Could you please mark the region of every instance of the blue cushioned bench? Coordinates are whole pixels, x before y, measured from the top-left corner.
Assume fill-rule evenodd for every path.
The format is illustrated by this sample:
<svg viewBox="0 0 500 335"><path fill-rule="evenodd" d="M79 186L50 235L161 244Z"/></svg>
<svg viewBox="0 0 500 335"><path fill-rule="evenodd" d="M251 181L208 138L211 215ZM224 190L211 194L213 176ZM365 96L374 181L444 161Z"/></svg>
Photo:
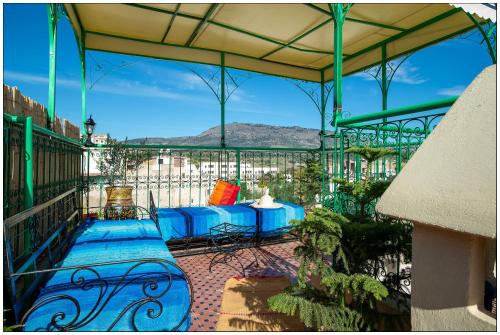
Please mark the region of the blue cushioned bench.
<svg viewBox="0 0 500 335"><path fill-rule="evenodd" d="M291 220L299 220L304 219L304 210L301 206L290 203L278 201L284 205L282 208L274 209L257 209L249 206L250 203L228 206L187 207L173 208L158 208L158 221L164 240L167 241L185 238L200 237L204 237L209 234L210 228L226 222L236 225L255 227L259 226L261 235L270 236L274 234L280 234L284 228L289 227Z"/></svg>
<svg viewBox="0 0 500 335"><path fill-rule="evenodd" d="M74 240L59 268L65 268L55 272L41 291L34 305L41 304L25 320L25 331L59 330L50 324L52 316L59 312L66 312L66 317L57 322L60 326L69 323L76 316L81 325L75 330L82 331L105 331L114 323L112 330L119 331L153 331L170 330L181 324L176 330L187 331L190 325L189 313L191 301L188 283L182 271L174 265L175 261L166 246L153 220L132 220L112 221L99 220L87 222L78 228L74 236ZM102 266L85 267L86 264L109 263ZM65 297L71 297L77 301L81 310L77 313L75 301ZM138 259L147 261L129 262ZM44 305L44 300L51 302Z"/></svg>

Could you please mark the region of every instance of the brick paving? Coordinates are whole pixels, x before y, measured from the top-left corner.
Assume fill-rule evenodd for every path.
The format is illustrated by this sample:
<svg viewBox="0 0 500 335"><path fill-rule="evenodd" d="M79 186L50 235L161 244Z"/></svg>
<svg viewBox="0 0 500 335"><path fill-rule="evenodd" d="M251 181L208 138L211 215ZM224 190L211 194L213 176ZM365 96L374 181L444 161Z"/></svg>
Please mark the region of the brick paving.
<svg viewBox="0 0 500 335"><path fill-rule="evenodd" d="M209 268L210 262L214 254L208 253L206 254L176 258L177 263L189 276L192 282L193 286L194 301L192 310L191 325L190 331L215 331L220 310L224 285L229 278L243 275L241 267L236 260L230 261L226 264L217 264L212 267L212 272L209 272ZM248 267L245 271L245 276L249 277L254 276L279 276L286 275L292 282L295 278L298 265L297 261L293 256L293 250L298 242L289 242L280 244L268 245L253 249L259 263L258 267L255 266L254 257L249 249L242 250L238 255L244 267Z"/></svg>

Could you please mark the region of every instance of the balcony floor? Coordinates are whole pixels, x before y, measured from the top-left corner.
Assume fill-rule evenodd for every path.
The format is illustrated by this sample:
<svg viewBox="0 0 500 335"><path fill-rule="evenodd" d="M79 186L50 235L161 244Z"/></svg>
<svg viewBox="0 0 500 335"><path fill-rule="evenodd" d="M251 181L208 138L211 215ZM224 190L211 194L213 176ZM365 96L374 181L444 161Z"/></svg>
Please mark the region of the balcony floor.
<svg viewBox="0 0 500 335"><path fill-rule="evenodd" d="M177 263L189 276L193 285L194 302L192 310L192 322L190 331L215 331L217 322L220 314L220 310L224 286L227 280L232 277L242 276L242 272L241 267L235 259L229 265L223 264L218 264L212 267L212 272L209 272L209 266L214 254L209 253L199 255L176 258ZM293 242L283 243L263 246L259 248L253 248L257 257L259 263L259 267L255 267L253 255L249 249L242 250L240 259L244 266L249 266L244 274L248 277L253 276L280 276L284 275L290 278L291 282L295 278L298 265L298 261L293 257L293 250L298 242Z"/></svg>

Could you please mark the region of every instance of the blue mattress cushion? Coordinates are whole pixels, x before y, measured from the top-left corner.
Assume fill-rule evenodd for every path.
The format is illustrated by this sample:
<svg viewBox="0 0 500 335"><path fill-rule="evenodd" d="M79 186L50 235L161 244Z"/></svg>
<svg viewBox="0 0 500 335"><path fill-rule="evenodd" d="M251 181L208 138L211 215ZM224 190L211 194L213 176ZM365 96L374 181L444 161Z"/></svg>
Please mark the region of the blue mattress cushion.
<svg viewBox="0 0 500 335"><path fill-rule="evenodd" d="M187 221L187 215L180 211L174 208L158 208L158 219L162 237L166 241L173 239L177 239L187 237L189 236Z"/></svg>
<svg viewBox="0 0 500 335"><path fill-rule="evenodd" d="M241 205L232 205L230 206L189 207L174 208L160 208L158 211L160 229L161 229L164 241L165 240L187 237L201 237L210 234L210 228L225 222L240 225L252 227L256 227L256 212L247 206Z"/></svg>
<svg viewBox="0 0 500 335"><path fill-rule="evenodd" d="M254 208L248 205L252 203L246 203L245 205L253 209L258 213L257 218L259 222L261 235L268 236L282 233L282 230L291 226L291 220L304 220L304 207L295 204L282 201L275 201L284 205L280 208Z"/></svg>
<svg viewBox="0 0 500 335"><path fill-rule="evenodd" d="M131 331L135 330L152 331L170 330L182 321L190 304L189 291L186 280L180 270L163 262L134 262L91 267L82 269L60 270L54 273L40 293L34 305L42 303L28 318L25 324L25 331L55 331L60 330L51 324L52 317L59 312L65 312L64 319L61 314L56 320L58 325L73 324L79 325L73 330L82 331L105 331L113 324L112 331ZM103 262L110 262L149 258L168 260L174 263L173 258L161 237L152 220L124 220L122 221L93 221L79 228L72 245L59 267L79 266ZM190 325L189 315L177 329L187 331Z"/></svg>

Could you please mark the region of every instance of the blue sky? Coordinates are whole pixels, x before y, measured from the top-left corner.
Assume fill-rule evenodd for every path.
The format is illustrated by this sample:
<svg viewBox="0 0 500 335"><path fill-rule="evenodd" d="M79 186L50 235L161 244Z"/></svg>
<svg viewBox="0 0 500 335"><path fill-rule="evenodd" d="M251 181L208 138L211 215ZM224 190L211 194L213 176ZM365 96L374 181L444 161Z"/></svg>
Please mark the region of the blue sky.
<svg viewBox="0 0 500 335"><path fill-rule="evenodd" d="M195 135L220 123L220 108L217 99L209 89L191 70L207 75L218 68L193 64L95 52L87 52L87 113L92 114L97 124L96 133L109 133L115 138L163 137ZM426 101L460 93L484 67L490 65L491 61L485 47L479 44L479 38L466 39L457 38L415 53L401 66L391 86L388 103L390 108ZM4 4L4 84L18 86L23 93L46 105L48 93L48 36L47 17L45 5L37 4ZM241 71L230 70L231 75L243 83L229 99L226 109L226 122L242 122L313 128L320 128L320 118L318 112L305 94L299 91L289 80ZM73 32L66 18L61 18L58 28L56 113L78 125L81 115L80 70L79 57ZM350 76L344 79L344 109L354 115L379 111L381 107L381 95L377 83L364 74ZM330 99L329 103L330 115L332 103Z"/></svg>

